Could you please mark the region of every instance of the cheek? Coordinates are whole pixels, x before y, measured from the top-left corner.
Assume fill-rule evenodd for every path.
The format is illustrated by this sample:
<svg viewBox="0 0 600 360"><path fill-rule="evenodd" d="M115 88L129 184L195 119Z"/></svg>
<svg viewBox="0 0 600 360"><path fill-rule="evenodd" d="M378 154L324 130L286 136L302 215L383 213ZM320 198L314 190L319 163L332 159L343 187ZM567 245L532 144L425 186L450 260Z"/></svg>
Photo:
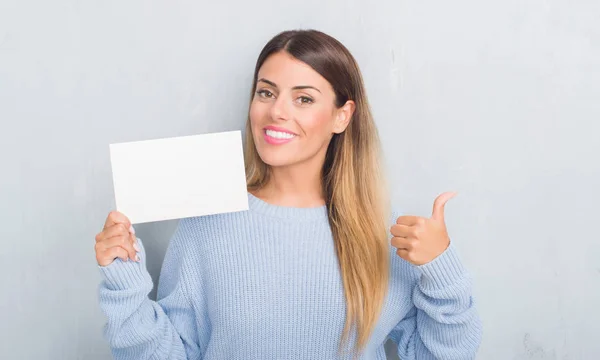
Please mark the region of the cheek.
<svg viewBox="0 0 600 360"><path fill-rule="evenodd" d="M253 128L260 125L264 118L266 113L266 108L265 110L264 104L258 103L260 102L253 101L250 108L249 115L251 124Z"/></svg>
<svg viewBox="0 0 600 360"><path fill-rule="evenodd" d="M332 132L333 126L333 122L331 112L324 110L316 110L308 114L304 114L307 116L304 116L301 124L302 128L306 131L306 133L312 136L321 135L324 137L328 136Z"/></svg>

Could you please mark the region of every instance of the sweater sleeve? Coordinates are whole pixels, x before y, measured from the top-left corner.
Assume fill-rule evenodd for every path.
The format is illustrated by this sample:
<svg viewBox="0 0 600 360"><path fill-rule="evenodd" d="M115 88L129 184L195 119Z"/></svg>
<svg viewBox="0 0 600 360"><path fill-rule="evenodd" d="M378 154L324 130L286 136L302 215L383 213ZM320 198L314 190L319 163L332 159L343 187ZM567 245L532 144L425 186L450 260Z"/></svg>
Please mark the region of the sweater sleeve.
<svg viewBox="0 0 600 360"><path fill-rule="evenodd" d="M100 306L107 319L104 329L104 336L108 342L114 358L118 360L141 359L194 359L201 358L194 310L187 293L186 280L184 276L185 261L183 241L186 230L186 220L182 219L169 244L164 260L159 282L159 295L157 301L150 300L148 296L153 287L153 282L145 266L146 254L142 243L138 238L140 262L124 261L118 258L109 265L99 267L103 280L99 287L99 298Z"/></svg>
<svg viewBox="0 0 600 360"><path fill-rule="evenodd" d="M471 279L459 259L456 249L451 243L447 250L430 263L419 266L413 266L416 272L417 281L413 293L413 301L414 305L405 318L399 322L389 335L395 341L398 347L398 356L404 360L415 360L444 359L461 360L474 359L480 344L482 335L482 326L473 300Z"/></svg>

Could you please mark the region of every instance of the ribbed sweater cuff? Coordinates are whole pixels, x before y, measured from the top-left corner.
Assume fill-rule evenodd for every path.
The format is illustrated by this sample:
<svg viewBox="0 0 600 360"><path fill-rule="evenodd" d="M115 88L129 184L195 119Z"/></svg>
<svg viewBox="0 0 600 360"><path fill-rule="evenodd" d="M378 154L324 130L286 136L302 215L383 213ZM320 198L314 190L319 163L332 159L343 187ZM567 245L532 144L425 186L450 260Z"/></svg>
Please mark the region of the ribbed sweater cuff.
<svg viewBox="0 0 600 360"><path fill-rule="evenodd" d="M143 258L139 263L131 260L123 261L119 258L116 258L112 263L107 266L99 266L100 271L104 279L107 288L113 290L124 290L142 287L146 282L151 281L150 275L148 273L143 264Z"/></svg>
<svg viewBox="0 0 600 360"><path fill-rule="evenodd" d="M422 275L420 282L420 286L424 289L433 290L440 290L452 285L459 281L463 280L467 275L467 272L459 257L458 252L451 242L448 248L440 255L432 261L426 264L417 267L420 271Z"/></svg>

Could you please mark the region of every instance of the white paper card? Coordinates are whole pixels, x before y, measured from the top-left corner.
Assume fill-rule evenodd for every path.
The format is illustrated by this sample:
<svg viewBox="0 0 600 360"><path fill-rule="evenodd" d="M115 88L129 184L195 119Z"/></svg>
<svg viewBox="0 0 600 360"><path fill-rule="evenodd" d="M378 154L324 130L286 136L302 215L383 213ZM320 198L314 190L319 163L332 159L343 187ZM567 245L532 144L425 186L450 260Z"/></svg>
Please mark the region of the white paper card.
<svg viewBox="0 0 600 360"><path fill-rule="evenodd" d="M241 130L226 132L121 143L109 144L116 204L116 210L126 215L133 224L247 210L248 202L241 135Z"/></svg>

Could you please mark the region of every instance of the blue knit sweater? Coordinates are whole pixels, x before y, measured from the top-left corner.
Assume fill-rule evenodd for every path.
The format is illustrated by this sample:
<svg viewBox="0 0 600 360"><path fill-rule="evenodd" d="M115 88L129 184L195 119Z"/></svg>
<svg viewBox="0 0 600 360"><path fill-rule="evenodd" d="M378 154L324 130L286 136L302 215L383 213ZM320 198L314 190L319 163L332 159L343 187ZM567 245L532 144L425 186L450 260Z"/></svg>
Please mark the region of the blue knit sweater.
<svg viewBox="0 0 600 360"><path fill-rule="evenodd" d="M345 298L326 207L303 208L287 207L270 204L248 193L249 210L182 219L169 244L159 279L157 301L147 298L154 284L145 266L145 253L141 242L140 262L116 260L108 266L100 267L103 280L99 288L100 305L107 318L104 334L116 359L302 359L313 360L338 359L336 352L345 319ZM473 302L470 279L458 256L453 244L434 261L422 266L415 266L401 259L390 244L391 272L389 291L380 318L361 359L385 359L384 344L389 337L396 343L401 360L442 359L474 359L481 339L481 323ZM352 330L350 339L355 340L356 333ZM395 213L390 225L400 213Z"/></svg>

